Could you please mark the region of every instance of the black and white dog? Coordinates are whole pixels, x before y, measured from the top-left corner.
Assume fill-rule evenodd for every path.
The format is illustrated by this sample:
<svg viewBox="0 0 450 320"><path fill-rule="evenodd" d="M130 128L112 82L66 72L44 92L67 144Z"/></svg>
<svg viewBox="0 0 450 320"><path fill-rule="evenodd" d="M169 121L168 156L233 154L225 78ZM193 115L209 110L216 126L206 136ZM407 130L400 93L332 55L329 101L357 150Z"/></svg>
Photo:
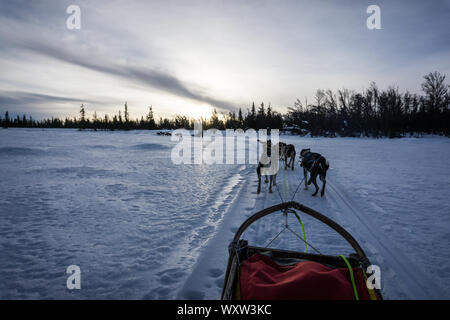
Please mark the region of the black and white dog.
<svg viewBox="0 0 450 320"><path fill-rule="evenodd" d="M300 153L301 165L303 167L305 184L305 190L309 189L307 186L313 183L316 189L312 196L317 196L319 188L316 181L317 176L319 175L319 177L322 182L321 196L323 197L325 192L326 178L326 173L329 167L329 162L321 154L317 153L313 153L308 149L302 149ZM308 170L310 173L310 178L308 182L307 175Z"/></svg>
<svg viewBox="0 0 450 320"><path fill-rule="evenodd" d="M277 174L276 174L278 167L278 162L279 158L275 156L276 157L271 158L272 150L272 146L271 139L265 142L258 140L259 142L263 144L263 151L257 167L257 173L258 181L257 194L259 194L261 189L261 175L265 175L265 183L269 183L269 193L272 193L272 185L276 186L276 178ZM275 145L275 151L278 146ZM270 180L269 182L268 176L269 176Z"/></svg>

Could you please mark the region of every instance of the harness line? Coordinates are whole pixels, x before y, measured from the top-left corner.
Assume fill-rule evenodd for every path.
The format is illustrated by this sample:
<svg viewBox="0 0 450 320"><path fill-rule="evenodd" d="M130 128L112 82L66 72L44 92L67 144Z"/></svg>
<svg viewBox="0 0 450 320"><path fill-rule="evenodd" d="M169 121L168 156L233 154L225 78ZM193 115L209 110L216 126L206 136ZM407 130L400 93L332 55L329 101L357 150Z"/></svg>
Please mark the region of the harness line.
<svg viewBox="0 0 450 320"><path fill-rule="evenodd" d="M272 242L276 240L281 233L286 229L290 231L301 240L304 242L305 248L305 253L307 252L308 244L312 248L318 253L321 254L320 251L306 241L306 235L305 231L304 226L299 215L293 210L286 210L282 213L286 216L286 222L285 227L264 247L268 247ZM295 215L302 229L303 239L295 232L289 227L287 220L287 215L289 212ZM287 194L286 170L282 170L284 171L283 176L283 193L284 197L282 196L277 184L275 184L277 191L282 203L285 203L285 199ZM298 185L292 197L291 201L293 200L299 188L304 180L304 177Z"/></svg>

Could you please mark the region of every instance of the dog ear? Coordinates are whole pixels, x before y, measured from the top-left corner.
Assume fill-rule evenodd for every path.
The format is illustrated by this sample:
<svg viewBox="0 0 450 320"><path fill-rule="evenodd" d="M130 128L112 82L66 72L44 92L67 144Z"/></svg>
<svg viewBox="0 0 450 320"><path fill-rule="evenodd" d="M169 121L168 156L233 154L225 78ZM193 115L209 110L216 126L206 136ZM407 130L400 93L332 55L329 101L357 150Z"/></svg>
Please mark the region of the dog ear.
<svg viewBox="0 0 450 320"><path fill-rule="evenodd" d="M300 153L300 154L302 157L305 153L310 152L311 149L309 148L305 149L302 149Z"/></svg>

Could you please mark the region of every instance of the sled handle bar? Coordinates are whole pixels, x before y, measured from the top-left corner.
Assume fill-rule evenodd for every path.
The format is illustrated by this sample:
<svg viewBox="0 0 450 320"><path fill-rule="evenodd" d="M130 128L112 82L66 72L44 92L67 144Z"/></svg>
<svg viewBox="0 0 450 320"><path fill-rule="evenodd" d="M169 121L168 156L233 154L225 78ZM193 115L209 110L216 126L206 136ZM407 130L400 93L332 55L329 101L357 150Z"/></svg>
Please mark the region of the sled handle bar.
<svg viewBox="0 0 450 320"><path fill-rule="evenodd" d="M293 208L306 214L322 222L330 227L334 230L346 240L352 247L358 255L362 258L367 258L366 254L352 235L348 233L345 229L331 219L316 211L295 201L291 201L275 205L262 210L249 217L239 228L234 237L233 241L238 242L240 238L243 233L251 224L260 219L272 213L279 211L284 211L288 209Z"/></svg>

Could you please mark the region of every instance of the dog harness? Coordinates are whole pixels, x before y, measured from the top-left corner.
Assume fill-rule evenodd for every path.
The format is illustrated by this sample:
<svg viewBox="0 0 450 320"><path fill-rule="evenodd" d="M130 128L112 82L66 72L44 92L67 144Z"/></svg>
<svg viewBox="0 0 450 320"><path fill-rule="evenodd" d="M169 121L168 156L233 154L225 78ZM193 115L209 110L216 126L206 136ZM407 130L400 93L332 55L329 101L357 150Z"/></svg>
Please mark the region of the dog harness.
<svg viewBox="0 0 450 320"><path fill-rule="evenodd" d="M301 166L305 167L307 170L312 171L323 157L322 155L321 155L315 159L314 158L314 154L310 152L303 157L301 164Z"/></svg>

